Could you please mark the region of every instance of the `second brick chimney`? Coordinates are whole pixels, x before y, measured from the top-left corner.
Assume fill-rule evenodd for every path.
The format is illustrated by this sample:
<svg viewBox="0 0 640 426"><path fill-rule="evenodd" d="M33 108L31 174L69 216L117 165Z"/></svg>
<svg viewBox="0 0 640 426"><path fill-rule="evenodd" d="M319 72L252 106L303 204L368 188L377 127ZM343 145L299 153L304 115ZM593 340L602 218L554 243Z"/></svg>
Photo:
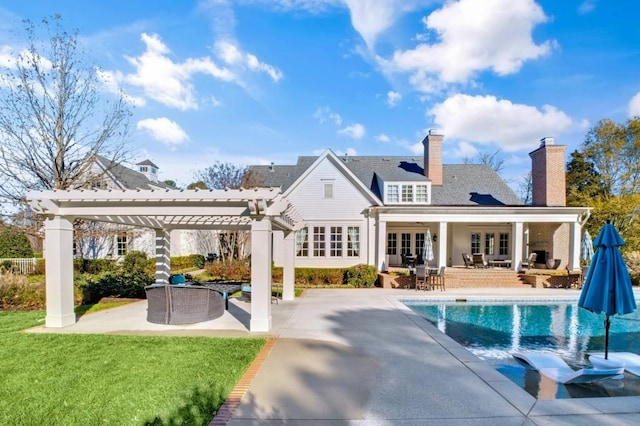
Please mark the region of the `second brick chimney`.
<svg viewBox="0 0 640 426"><path fill-rule="evenodd" d="M424 175L431 180L432 185L443 185L442 145L444 136L435 130L429 130L429 132L422 142L424 146Z"/></svg>
<svg viewBox="0 0 640 426"><path fill-rule="evenodd" d="M540 140L540 147L529 154L532 161L532 206L566 206L565 150L566 145L555 145L554 138L550 137L546 137Z"/></svg>

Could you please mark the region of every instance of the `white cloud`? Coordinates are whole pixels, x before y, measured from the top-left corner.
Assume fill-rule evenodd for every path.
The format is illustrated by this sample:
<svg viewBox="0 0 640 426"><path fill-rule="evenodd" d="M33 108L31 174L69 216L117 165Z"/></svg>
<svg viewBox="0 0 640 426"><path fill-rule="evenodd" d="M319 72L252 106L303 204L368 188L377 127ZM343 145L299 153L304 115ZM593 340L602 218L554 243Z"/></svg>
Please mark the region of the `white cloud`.
<svg viewBox="0 0 640 426"><path fill-rule="evenodd" d="M257 72L262 72L268 74L277 83L283 76L282 72L273 66L262 62L253 54L244 52L235 44L228 40L224 40L216 42L215 47L218 58L227 64Z"/></svg>
<svg viewBox="0 0 640 426"><path fill-rule="evenodd" d="M105 71L100 69L96 69L96 75L98 79L103 85L108 92L118 95L122 92L118 81L123 81L124 77L120 71ZM140 107L146 105L146 101L143 97L130 95L127 93L124 94L124 100L135 106Z"/></svg>
<svg viewBox="0 0 640 426"><path fill-rule="evenodd" d="M388 72L401 72L412 73L411 82L419 91L432 92L441 88L439 83L466 83L478 72L490 70L499 75L505 75L517 72L525 61L538 58L549 53L554 45L555 41L546 41L537 45L532 38L533 28L538 24L546 22L547 18L539 5L533 0L462 0L454 2L446 2L444 6L423 19L426 28L437 35L437 43L420 43L414 49L403 51L396 51L389 60L378 57L378 62Z"/></svg>
<svg viewBox="0 0 640 426"><path fill-rule="evenodd" d="M457 158L463 159L466 158L471 158L475 156L478 152L477 148L474 147L471 143L464 141L460 141L457 145L452 151L453 155Z"/></svg>
<svg viewBox="0 0 640 426"><path fill-rule="evenodd" d="M405 0L401 1L395 0L344 0L350 12L352 25L356 31L360 34L369 48L373 50L378 37L393 25L397 20L401 16L405 13L418 9L419 7L433 3L433 0Z"/></svg>
<svg viewBox="0 0 640 426"><path fill-rule="evenodd" d="M165 117L153 119L146 119L138 121L136 128L147 132L155 139L168 145L176 145L185 142L189 139L185 131L175 122Z"/></svg>
<svg viewBox="0 0 640 426"><path fill-rule="evenodd" d="M150 34L142 33L141 38L146 47L145 53L137 57L126 57L127 61L136 68L135 73L125 75L114 73L112 75L133 86L141 88L145 95L165 105L183 110L196 109L198 105L194 95L194 88L190 79L196 74L205 74L217 79L230 83L238 78L228 69L217 65L209 57L189 58L182 62L174 62L168 55L170 51L157 34Z"/></svg>
<svg viewBox="0 0 640 426"><path fill-rule="evenodd" d="M397 105L400 101L402 99L402 95L400 93L393 91L389 91L387 94L387 102L388 106L393 107Z"/></svg>
<svg viewBox="0 0 640 426"><path fill-rule="evenodd" d="M366 131L365 127L361 123L356 123L339 130L338 134L347 136L353 139L360 139L365 136Z"/></svg>
<svg viewBox="0 0 640 426"><path fill-rule="evenodd" d="M387 135L383 133L384 134L380 134L375 137L376 140L383 143L387 143L391 141L390 137Z"/></svg>
<svg viewBox="0 0 640 426"><path fill-rule="evenodd" d="M630 117L640 116L640 92L639 92L630 100L628 108Z"/></svg>
<svg viewBox="0 0 640 426"><path fill-rule="evenodd" d="M264 5L269 7L281 10L292 10L290 9L303 10L313 13L319 13L331 7L344 6L344 0L239 0L243 3Z"/></svg>
<svg viewBox="0 0 640 426"><path fill-rule="evenodd" d="M534 149L538 144L541 137L548 136L554 136L569 129L572 124L572 119L563 112L552 106L546 105L539 109L530 105L515 104L508 100L499 100L492 96L472 96L461 94L457 94L450 97L443 102L434 106L428 113L434 116L434 122L443 132L446 139L458 139L483 144L497 144L503 151L511 152L523 149Z"/></svg>
<svg viewBox="0 0 640 426"><path fill-rule="evenodd" d="M578 9L578 13L581 14L586 14L591 12L595 10L596 6L596 0L585 0L579 5Z"/></svg>
<svg viewBox="0 0 640 426"><path fill-rule="evenodd" d="M341 126L343 121L341 115L331 110L328 106L324 106L317 109L313 116L320 124L324 124L327 122L332 122L337 126Z"/></svg>

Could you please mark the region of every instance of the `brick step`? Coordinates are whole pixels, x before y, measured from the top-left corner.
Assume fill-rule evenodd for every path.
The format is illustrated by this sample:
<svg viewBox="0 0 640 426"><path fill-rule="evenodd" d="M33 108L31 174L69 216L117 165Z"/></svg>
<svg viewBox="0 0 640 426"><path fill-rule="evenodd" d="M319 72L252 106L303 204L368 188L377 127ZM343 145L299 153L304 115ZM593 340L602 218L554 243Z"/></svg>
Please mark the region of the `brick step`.
<svg viewBox="0 0 640 426"><path fill-rule="evenodd" d="M445 284L447 288L471 288L494 287L512 287L516 288L531 287L530 284L521 279L521 275L514 271L505 269L469 269L452 267L446 269L445 278ZM380 273L382 286L388 288L404 288L411 282L409 276L395 277Z"/></svg>

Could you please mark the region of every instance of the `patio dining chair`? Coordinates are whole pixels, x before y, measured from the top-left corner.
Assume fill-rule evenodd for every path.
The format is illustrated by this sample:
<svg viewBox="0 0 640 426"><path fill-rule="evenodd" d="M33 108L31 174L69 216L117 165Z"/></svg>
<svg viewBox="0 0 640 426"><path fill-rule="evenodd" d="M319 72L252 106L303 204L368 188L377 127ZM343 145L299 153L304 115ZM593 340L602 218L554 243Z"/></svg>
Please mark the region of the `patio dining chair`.
<svg viewBox="0 0 640 426"><path fill-rule="evenodd" d="M415 290L428 290L430 286L428 272L426 265L422 264L416 266L415 280Z"/></svg>
<svg viewBox="0 0 640 426"><path fill-rule="evenodd" d="M436 289L434 288L439 287L441 291L445 291L445 274L446 266L441 266L437 274L435 274L431 275L430 279L431 285L431 289Z"/></svg>

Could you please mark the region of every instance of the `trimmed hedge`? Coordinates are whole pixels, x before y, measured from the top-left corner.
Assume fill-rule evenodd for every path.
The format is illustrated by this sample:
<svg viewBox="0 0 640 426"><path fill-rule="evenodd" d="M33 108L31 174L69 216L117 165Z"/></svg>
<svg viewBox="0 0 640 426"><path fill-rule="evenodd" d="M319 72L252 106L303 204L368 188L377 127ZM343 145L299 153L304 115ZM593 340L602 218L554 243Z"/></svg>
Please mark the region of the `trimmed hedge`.
<svg viewBox="0 0 640 426"><path fill-rule="evenodd" d="M376 267L371 265L361 264L346 268L295 268L295 283L302 286L320 286L331 285L336 286L343 285L353 287L373 287L377 279L377 271ZM282 267L274 267L272 270L272 278L273 282L282 283L283 271Z"/></svg>
<svg viewBox="0 0 640 426"><path fill-rule="evenodd" d="M78 282L78 287L82 293L82 303L97 303L104 297L137 298L145 298L145 292L144 287L154 282L154 277L149 275L144 271L122 272L107 271L97 276L85 276L82 280Z"/></svg>

